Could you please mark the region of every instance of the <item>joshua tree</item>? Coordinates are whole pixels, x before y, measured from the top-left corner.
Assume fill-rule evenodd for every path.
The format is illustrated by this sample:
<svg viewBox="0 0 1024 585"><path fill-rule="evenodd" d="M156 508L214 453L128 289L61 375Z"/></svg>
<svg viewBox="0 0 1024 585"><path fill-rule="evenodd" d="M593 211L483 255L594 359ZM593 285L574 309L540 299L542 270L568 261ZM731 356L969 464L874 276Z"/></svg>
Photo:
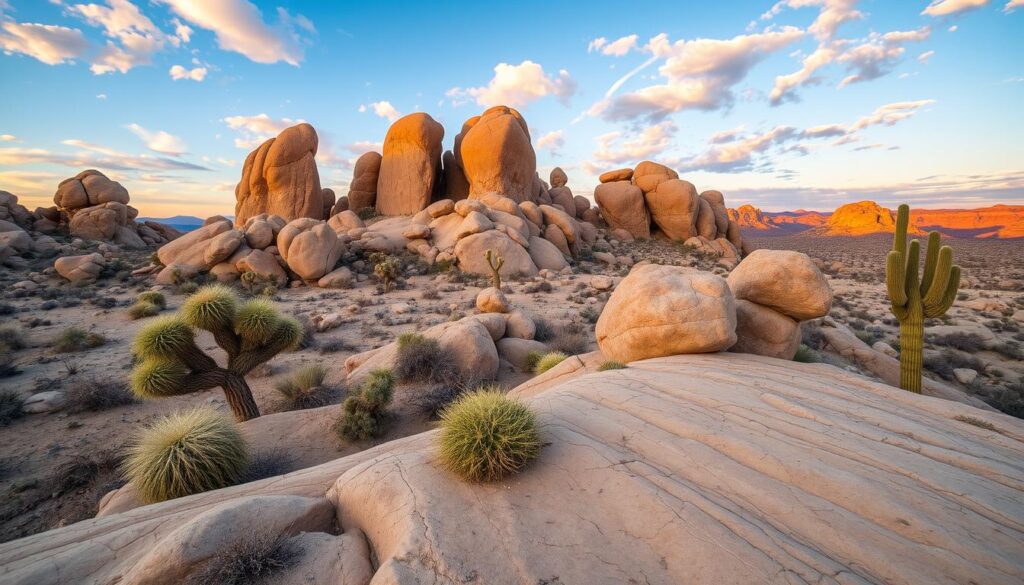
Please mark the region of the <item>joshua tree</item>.
<svg viewBox="0 0 1024 585"><path fill-rule="evenodd" d="M501 281L500 270L503 266L505 260L493 250L487 250L484 254L486 260L492 271L492 286L497 289L501 290Z"/></svg>
<svg viewBox="0 0 1024 585"><path fill-rule="evenodd" d="M960 267L952 264L952 249L948 246L940 246L940 234L936 232L929 233L923 273L919 278L919 265L920 243L915 239L908 244L906 237L909 220L909 207L905 204L899 206L893 248L888 254L886 266L886 280L892 311L900 323L900 387L914 393L921 393L923 353L923 318L935 318L944 314L956 298L960 276Z"/></svg>
<svg viewBox="0 0 1024 585"><path fill-rule="evenodd" d="M245 378L252 369L285 350L295 347L302 339L303 329L296 320L281 315L268 300L256 299L241 303L231 288L215 285L202 288L190 297L182 307L180 313L159 319L138 333L132 349L142 360L132 372L132 389L140 397L161 397L191 393L221 386L237 421L243 421L261 416ZM213 358L205 354L195 343L195 328L209 331L228 357L226 367L219 366Z"/></svg>

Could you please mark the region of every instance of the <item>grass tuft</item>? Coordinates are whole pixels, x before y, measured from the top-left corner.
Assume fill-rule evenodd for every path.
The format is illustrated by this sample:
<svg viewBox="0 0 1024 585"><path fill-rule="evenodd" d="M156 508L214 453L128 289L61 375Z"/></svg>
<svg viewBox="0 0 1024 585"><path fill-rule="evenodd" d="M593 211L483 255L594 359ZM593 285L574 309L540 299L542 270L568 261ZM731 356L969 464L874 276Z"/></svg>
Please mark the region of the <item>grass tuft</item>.
<svg viewBox="0 0 1024 585"><path fill-rule="evenodd" d="M8 425L14 420L24 416L24 398L17 391L10 389L0 390L0 427Z"/></svg>
<svg viewBox="0 0 1024 585"><path fill-rule="evenodd" d="M69 327L61 332L54 340L52 346L55 351L62 353L83 351L101 346L106 343L106 339L101 335L93 332L89 332L77 327Z"/></svg>
<svg viewBox="0 0 1024 585"><path fill-rule="evenodd" d="M316 364L302 367L287 378L280 381L275 385L275 390L281 395L276 409L278 412L314 408L329 404L331 389L323 384L327 374L327 370L323 365Z"/></svg>
<svg viewBox="0 0 1024 585"><path fill-rule="evenodd" d="M445 467L471 481L495 481L517 472L539 455L541 445L535 415L525 404L507 397L498 389L483 389L463 396L447 408L441 415L440 454Z"/></svg>
<svg viewBox="0 0 1024 585"><path fill-rule="evenodd" d="M268 582L274 575L296 564L301 556L301 551L284 535L264 533L244 535L241 539L212 556L198 571L193 571L185 581L184 585L245 585Z"/></svg>
<svg viewBox="0 0 1024 585"><path fill-rule="evenodd" d="M397 343L397 354L394 372L399 381L406 382L450 383L456 380L458 373L453 355L441 347L436 339L428 338L416 333L406 333L399 336Z"/></svg>
<svg viewBox="0 0 1024 585"><path fill-rule="evenodd" d="M621 362L613 360L603 362L598 368L598 371L604 371L624 369L628 367Z"/></svg>
<svg viewBox="0 0 1024 585"><path fill-rule="evenodd" d="M103 411L120 406L135 403L136 399L125 383L119 380L90 378L75 381L66 391L66 411L71 413Z"/></svg>
<svg viewBox="0 0 1024 585"><path fill-rule="evenodd" d="M568 357L565 353L556 351L544 354L536 363L533 370L535 374L543 374L563 361Z"/></svg>
<svg viewBox="0 0 1024 585"><path fill-rule="evenodd" d="M161 309L158 305L149 302L139 301L129 307L128 312L129 317L133 320L136 320L154 316L160 313Z"/></svg>

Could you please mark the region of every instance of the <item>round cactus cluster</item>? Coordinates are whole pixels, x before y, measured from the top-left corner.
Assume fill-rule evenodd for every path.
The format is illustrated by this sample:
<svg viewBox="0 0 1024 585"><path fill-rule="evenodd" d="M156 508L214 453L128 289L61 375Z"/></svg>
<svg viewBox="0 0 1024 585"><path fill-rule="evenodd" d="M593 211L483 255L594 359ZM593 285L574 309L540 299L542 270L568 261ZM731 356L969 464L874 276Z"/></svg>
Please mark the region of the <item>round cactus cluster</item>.
<svg viewBox="0 0 1024 585"><path fill-rule="evenodd" d="M184 394L221 387L237 420L244 421L260 415L245 378L251 370L281 352L296 347L303 337L302 326L294 319L281 315L268 300L258 299L242 302L232 289L218 285L201 288L187 300L178 313L157 319L140 331L134 341L133 351L141 360L132 373L132 388L139 397L161 397ZM213 358L204 353L195 343L195 329L209 330L217 343L228 355L227 367L220 367Z"/></svg>
<svg viewBox="0 0 1024 585"><path fill-rule="evenodd" d="M541 444L535 416L528 406L507 396L499 390L484 389L464 396L448 407L441 415L440 452L441 458L447 468L472 481L494 481L519 471L528 463L539 455Z"/></svg>

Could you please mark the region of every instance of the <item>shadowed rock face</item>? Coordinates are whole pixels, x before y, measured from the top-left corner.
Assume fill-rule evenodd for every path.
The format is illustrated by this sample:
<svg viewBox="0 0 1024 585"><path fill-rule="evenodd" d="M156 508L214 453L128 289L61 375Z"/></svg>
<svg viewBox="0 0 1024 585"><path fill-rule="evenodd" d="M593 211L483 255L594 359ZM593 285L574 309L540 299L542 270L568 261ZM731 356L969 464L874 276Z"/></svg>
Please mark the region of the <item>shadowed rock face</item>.
<svg viewBox="0 0 1024 585"><path fill-rule="evenodd" d="M277 215L289 220L305 217L324 220L324 197L315 160L319 140L315 130L310 124L302 123L284 130L275 138L269 139L248 155L244 164L241 179L235 189L236 203L235 226L242 226L250 217L264 213Z"/></svg>
<svg viewBox="0 0 1024 585"><path fill-rule="evenodd" d="M438 465L435 431L413 436L288 475L115 514L0 545L0 581L13 584L100 583L163 583L195 571L203 557L236 541L240 533L265 529L297 539L327 539L337 561L323 568L317 555L303 556L294 570L315 582L368 583L475 582L494 584L538 583L556 578L562 583L776 583L1019 583L1024 570L1020 547L1024 515L1019 493L1024 485L1024 423L1010 417L891 388L823 364L805 364L741 354L685 355L633 362L626 369L595 373L604 357L592 354L572 357L512 392L537 411L545 445L539 458L518 475L496 484L465 483ZM343 534L330 536L332 512Z"/></svg>

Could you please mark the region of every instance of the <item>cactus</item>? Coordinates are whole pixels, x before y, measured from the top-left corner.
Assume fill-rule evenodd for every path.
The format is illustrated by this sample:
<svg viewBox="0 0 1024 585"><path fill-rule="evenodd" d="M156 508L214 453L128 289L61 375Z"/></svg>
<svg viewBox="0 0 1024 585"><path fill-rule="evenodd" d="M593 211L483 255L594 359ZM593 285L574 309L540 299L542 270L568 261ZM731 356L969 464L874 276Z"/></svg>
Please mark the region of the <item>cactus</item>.
<svg viewBox="0 0 1024 585"><path fill-rule="evenodd" d="M400 276L401 265L398 259L392 256L377 251L370 256L370 260L374 265L374 273L381 281L385 292L390 292L393 288L395 283Z"/></svg>
<svg viewBox="0 0 1024 585"><path fill-rule="evenodd" d="M503 266L505 260L493 250L486 250L484 255L487 262L492 271L492 286L500 291L501 288L501 281L500 270Z"/></svg>
<svg viewBox="0 0 1024 585"><path fill-rule="evenodd" d="M132 389L139 397L162 397L184 394L221 387L236 419L242 421L258 417L260 413L245 378L251 370L281 352L295 347L302 339L303 329L295 319L281 316L270 302L262 299L241 303L232 289L219 285L201 288L185 302L179 313L158 319L137 334L132 351L142 360L132 372ZM215 360L203 352L195 343L195 328L209 331L228 357L226 367L219 366Z"/></svg>
<svg viewBox="0 0 1024 585"><path fill-rule="evenodd" d="M961 273L960 267L952 264L952 249L948 246L940 246L940 234L936 232L929 233L923 274L919 275L920 243L915 239L908 244L906 237L909 220L909 207L904 204L899 206L893 248L888 254L886 264L886 280L892 311L900 323L900 387L913 393L921 393L923 353L923 318L934 318L943 315L955 300Z"/></svg>

